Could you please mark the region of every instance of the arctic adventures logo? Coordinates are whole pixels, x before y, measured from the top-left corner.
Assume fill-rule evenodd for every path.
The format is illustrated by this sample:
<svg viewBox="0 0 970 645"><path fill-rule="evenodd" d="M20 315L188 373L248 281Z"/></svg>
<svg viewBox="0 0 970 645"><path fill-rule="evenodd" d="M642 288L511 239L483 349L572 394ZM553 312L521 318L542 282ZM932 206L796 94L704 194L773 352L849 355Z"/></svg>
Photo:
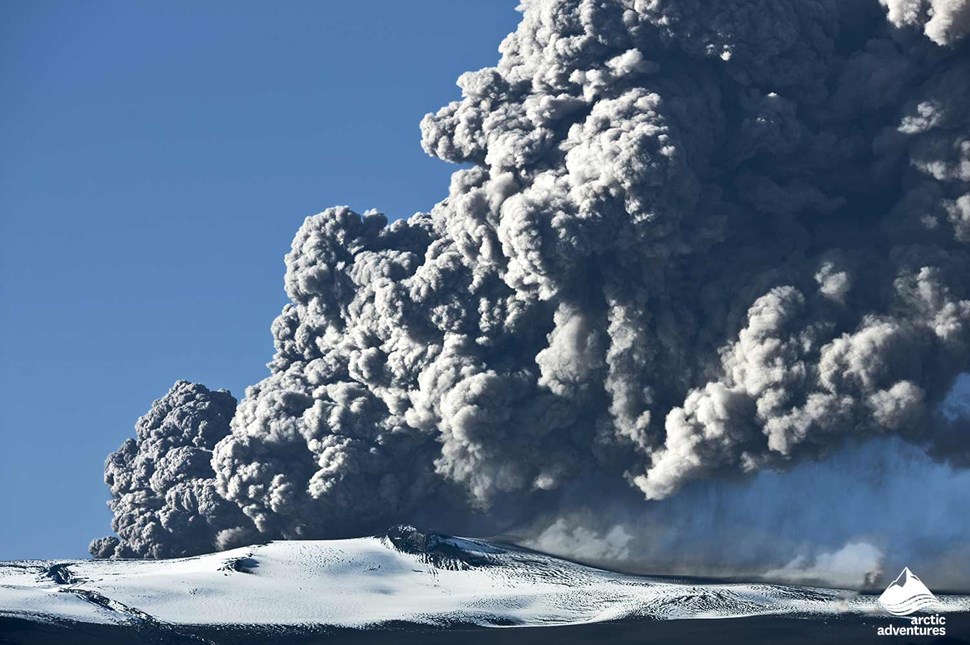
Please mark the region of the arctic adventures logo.
<svg viewBox="0 0 970 645"><path fill-rule="evenodd" d="M906 567L888 587L878 599L881 606L888 612L896 616L908 616L933 605L938 605L937 599L921 580ZM946 636L946 617L938 614L931 615L915 616L910 618L910 624L904 626L890 625L877 628L877 634L881 636Z"/></svg>

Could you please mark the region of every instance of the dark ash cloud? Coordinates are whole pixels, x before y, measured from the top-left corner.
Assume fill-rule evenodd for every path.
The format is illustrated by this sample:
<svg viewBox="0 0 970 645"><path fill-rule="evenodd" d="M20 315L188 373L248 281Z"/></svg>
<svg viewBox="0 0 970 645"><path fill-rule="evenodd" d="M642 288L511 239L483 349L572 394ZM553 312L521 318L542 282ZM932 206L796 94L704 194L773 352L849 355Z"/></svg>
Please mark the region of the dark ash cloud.
<svg viewBox="0 0 970 645"><path fill-rule="evenodd" d="M201 445L145 439L123 446L108 465L120 543L97 542L96 554L158 555L210 550L247 537L325 537L367 532L422 514L445 525L459 517L511 517L535 504L569 508L568 487L587 481L623 481L649 500L663 500L694 481L779 468L826 456L850 441L894 435L958 466L970 460L966 420L940 414L941 403L958 375L970 367L970 68L965 1L792 0L747 2L534 0L525 3L521 26L503 42L498 66L461 75L462 96L421 123L423 148L440 159L472 165L453 174L448 196L429 212L391 223L382 215L334 208L305 220L286 259L287 305L273 326L276 350L268 377L248 390L221 436ZM160 431L186 434L177 422Z"/></svg>
<svg viewBox="0 0 970 645"><path fill-rule="evenodd" d="M162 558L196 554L201 549L225 548L255 537L256 533L249 519L217 492L210 463L213 447L229 434L229 424L236 407L236 401L226 390L212 391L203 386L180 381L136 423L136 439L129 439L107 459L105 470L105 481L112 493L110 507L114 514L112 527L118 536L93 540L90 549L94 557L139 557Z"/></svg>

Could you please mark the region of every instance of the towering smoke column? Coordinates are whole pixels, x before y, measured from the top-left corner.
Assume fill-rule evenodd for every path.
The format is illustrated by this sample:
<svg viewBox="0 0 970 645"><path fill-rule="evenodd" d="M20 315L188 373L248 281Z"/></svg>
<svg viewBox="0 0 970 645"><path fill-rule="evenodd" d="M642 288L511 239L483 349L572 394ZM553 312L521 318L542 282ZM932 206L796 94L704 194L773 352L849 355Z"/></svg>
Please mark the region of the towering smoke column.
<svg viewBox="0 0 970 645"><path fill-rule="evenodd" d="M215 503L186 505L204 531L142 530L173 506L150 468L128 466L144 452L181 464L183 443L128 444L108 463L113 487L121 549L149 556L227 546L254 529L262 537L321 537L362 533L420 513L454 519L455 513L510 514L533 503L569 504L565 489L579 482L625 481L649 500L666 499L692 480L778 467L827 454L847 441L894 434L960 466L970 458L966 421L941 416L938 406L970 360L970 59L963 37L970 26L969 2L874 0L526 0L520 28L503 42L499 65L461 76L462 98L422 121L423 145L428 154L472 167L454 172L448 196L430 212L388 224L384 215L334 208L305 220L286 258L288 304L273 325L276 350L269 377L246 391L227 435L212 448L212 476L201 466L177 484L204 491Z"/></svg>

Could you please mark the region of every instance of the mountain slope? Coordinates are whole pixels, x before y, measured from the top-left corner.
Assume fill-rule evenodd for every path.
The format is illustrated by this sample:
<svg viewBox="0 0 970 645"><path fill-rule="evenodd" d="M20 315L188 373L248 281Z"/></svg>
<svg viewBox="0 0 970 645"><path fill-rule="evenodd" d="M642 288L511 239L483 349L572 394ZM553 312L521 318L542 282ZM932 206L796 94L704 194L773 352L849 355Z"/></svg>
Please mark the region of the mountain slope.
<svg viewBox="0 0 970 645"><path fill-rule="evenodd" d="M826 615L879 613L875 598L845 591L769 584L696 584L607 572L519 548L477 540L422 533L402 526L382 536L344 540L275 542L203 556L161 561L31 561L0 563L0 616L93 623L213 625L318 625L360 627L399 622L431 624L524 625L578 624L626 618L668 619L784 615ZM970 611L970 596L941 596L940 611Z"/></svg>

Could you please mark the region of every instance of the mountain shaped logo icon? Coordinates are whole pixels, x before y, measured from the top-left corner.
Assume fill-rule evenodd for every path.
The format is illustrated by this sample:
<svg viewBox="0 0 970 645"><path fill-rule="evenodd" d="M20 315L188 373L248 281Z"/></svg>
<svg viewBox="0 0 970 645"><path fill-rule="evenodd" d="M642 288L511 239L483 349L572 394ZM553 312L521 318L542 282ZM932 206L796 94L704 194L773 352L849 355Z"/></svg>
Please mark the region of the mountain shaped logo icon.
<svg viewBox="0 0 970 645"><path fill-rule="evenodd" d="M881 595L878 600L882 607L891 614L899 616L906 616L938 602L936 598L919 578L906 567Z"/></svg>

